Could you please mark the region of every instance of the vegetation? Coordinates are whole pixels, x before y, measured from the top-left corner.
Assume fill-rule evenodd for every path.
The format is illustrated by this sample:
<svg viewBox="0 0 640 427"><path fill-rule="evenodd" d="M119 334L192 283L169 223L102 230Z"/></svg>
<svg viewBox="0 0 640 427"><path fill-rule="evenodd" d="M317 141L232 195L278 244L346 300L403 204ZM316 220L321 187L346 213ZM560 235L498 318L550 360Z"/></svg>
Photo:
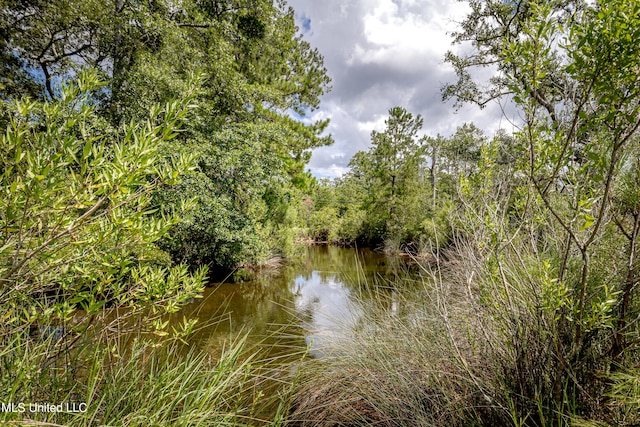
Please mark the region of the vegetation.
<svg viewBox="0 0 640 427"><path fill-rule="evenodd" d="M464 127L446 143L439 137L424 146L432 154L431 167L423 167L422 176L433 176L432 203L436 210L422 210L432 222L443 197L456 203L450 212L449 245L431 272L435 286L428 285L423 298L430 300L404 319L376 313L367 319L348 355L320 368L296 399L296 415L308 425L371 424L394 425L394 420L420 425L637 425L637 366L639 354L637 238L638 220L637 190L640 113L637 44L630 42L639 35L638 3L622 0L611 2L470 2L472 10L456 36L458 42L470 42L474 48L470 57L446 56L458 72L458 81L444 88L444 97L482 105L508 94L525 117L521 128L512 137L502 133L487 142ZM376 165L375 148L356 157L347 179L372 179L376 166L361 169L367 159ZM395 213L362 205L384 238L398 238L385 220ZM495 64L498 73L484 87L473 79L473 67ZM333 398L336 406L320 406L316 389ZM407 232L412 228L410 219L393 225ZM383 201L395 193L388 190L376 196ZM418 178L411 183L419 189L423 185Z"/></svg>
<svg viewBox="0 0 640 427"><path fill-rule="evenodd" d="M313 190L308 203L307 223L309 236L315 239L348 244L358 243L375 247L381 247L392 252L404 251L414 254L430 254L447 245L450 240L452 230L449 218L454 201L458 200L459 179L477 171L480 148L486 139L481 130L471 123L463 125L450 137L419 137L418 133L422 131L423 119L410 113L400 106L390 109L385 131L372 133L372 147L367 151L356 153L350 163L351 169L346 175L334 181L320 181ZM500 133L495 140L508 139L504 134ZM509 149L505 140L504 148Z"/></svg>
<svg viewBox="0 0 640 427"><path fill-rule="evenodd" d="M254 368L244 340L234 343L214 361L205 352L185 351L180 343L194 331L195 320L184 318L181 324L170 327L166 318L204 291L207 267L190 270L185 264L176 264L155 245L170 228L180 223L178 215L194 203L184 199L173 211L158 215L152 197L165 188L178 185L182 176L195 168L194 157L172 151L183 121L192 116L190 90L183 100L152 108L148 120L115 128L101 118L91 97L101 84L95 73L85 72L61 88L59 101L16 100L5 103L2 118L8 127L2 138L2 243L0 250L0 381L1 421L28 425L46 423L73 425L196 425L204 422L219 425L266 424L278 421L286 411L288 387L265 384L262 367ZM30 404L64 405L63 410L31 409ZM273 399L261 398L271 389L282 393ZM267 407L270 419L263 419Z"/></svg>
<svg viewBox="0 0 640 427"><path fill-rule="evenodd" d="M311 179L304 169L311 148L332 142L321 134L327 122L303 124L297 119L316 107L329 82L321 56L296 34L292 11L284 2L258 1L208 2L29 2L7 0L0 3L0 21L2 69L0 76L0 122L5 130L0 138L0 344L3 402L77 400L97 403L92 412L79 415L1 412L2 421L14 421L33 415L33 421L92 425L96 423L139 425L154 413L156 424L250 421L256 412L242 410L243 401L235 396L256 377L248 365L237 363L235 354L244 347L241 343L217 363L196 354L175 359L175 364L160 365L153 347L165 347L193 331L194 322L186 318L180 327L170 328L166 318L202 293L209 270L258 263L291 250L299 222L293 208ZM121 343L133 331L156 340L139 341L132 357L124 359L128 346ZM203 377L190 378L189 368L202 370Z"/></svg>
<svg viewBox="0 0 640 427"><path fill-rule="evenodd" d="M101 119L117 129L125 123L144 121L151 107L180 99L191 90L194 111L165 155L176 156L186 153L193 157L196 168L184 172L184 178L178 186L164 187L153 193L154 205L165 215L178 209L182 199L193 198L195 204L158 244L178 262L229 268L242 264L258 263L271 256L283 253L294 236L289 230L299 225L287 209L312 179L304 170L311 148L330 143L331 137L320 135L328 122L303 124L291 116L303 117L319 105L319 97L328 87L329 80L320 55L296 34L292 9L283 2L236 0L228 2L143 2L119 0L107 3L97 1L71 5L63 2L34 2L4 1L1 6L2 56L8 58L0 84L0 98L7 100L26 94L35 99L59 100L62 84L84 69L95 69L106 86L92 94L91 98ZM199 76L193 89L193 76Z"/></svg>
<svg viewBox="0 0 640 427"><path fill-rule="evenodd" d="M445 98L479 105L508 96L523 114L519 130L511 135L502 130L489 138L473 124L464 124L452 136L424 136L424 119L399 106L390 108L385 130L371 133L371 149L355 154L348 174L333 181L317 181L304 170L312 148L332 142L323 132L327 122L304 124L296 119L316 107L329 82L321 55L297 35L292 11L283 1L169 2L32 2L7 0L0 3L1 110L0 179L0 402L83 401L91 410L80 413L37 413L31 421L18 411L1 411L2 422L137 425L254 424L345 425L639 425L638 365L640 358L638 243L640 231L640 3L633 1L470 1L471 11L456 35L456 42L472 44L470 56L447 55L459 78L442 90ZM166 319L202 292L209 269L229 269L293 253L295 240L303 237L343 244L355 243L431 257L420 262L426 276L421 289L408 289L404 313L364 312L352 345L339 356L304 368L292 396L293 369L274 391L266 387L240 341L215 360L196 352L183 353L178 344L195 329L193 319L171 329ZM474 81L475 68L493 65L495 72L489 82Z"/></svg>
<svg viewBox="0 0 640 427"><path fill-rule="evenodd" d="M247 355L247 346L243 338L231 343L215 360L205 353L192 350L185 351L182 344L176 341L162 346L149 342L138 341L128 346L93 346L90 340L82 342L78 351L69 360L72 370L61 363L50 363L51 348L58 346L50 339L36 343L25 334L17 334L0 349L3 386L0 397L9 409L0 413L0 421L9 425L52 425L85 426L105 425L132 426L156 425L169 426L214 425L218 426L277 425L287 412L289 387L283 378L280 383L269 382L265 367L252 364L252 357ZM35 409L29 404L61 405L62 411Z"/></svg>

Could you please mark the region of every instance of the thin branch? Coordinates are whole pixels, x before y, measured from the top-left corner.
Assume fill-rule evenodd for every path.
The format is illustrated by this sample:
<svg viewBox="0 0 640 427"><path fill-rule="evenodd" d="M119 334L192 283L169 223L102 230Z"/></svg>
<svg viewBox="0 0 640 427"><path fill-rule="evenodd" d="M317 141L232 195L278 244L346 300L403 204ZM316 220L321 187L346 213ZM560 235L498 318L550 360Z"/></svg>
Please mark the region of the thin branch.
<svg viewBox="0 0 640 427"><path fill-rule="evenodd" d="M83 222L102 206L115 191L115 188L106 194L90 209L71 223L67 228L54 236L48 239L36 249L25 257L21 262L14 266L12 268L6 275L7 278L11 277L14 273L18 271L32 258L44 250L53 242L71 233Z"/></svg>
<svg viewBox="0 0 640 427"><path fill-rule="evenodd" d="M197 28L211 28L214 26L211 24L206 24L186 23L177 23L178 27Z"/></svg>
<svg viewBox="0 0 640 427"><path fill-rule="evenodd" d="M40 61L40 65L45 77L45 87L47 92L52 100L56 98L55 97L53 89L51 83L51 77L48 69L45 63Z"/></svg>

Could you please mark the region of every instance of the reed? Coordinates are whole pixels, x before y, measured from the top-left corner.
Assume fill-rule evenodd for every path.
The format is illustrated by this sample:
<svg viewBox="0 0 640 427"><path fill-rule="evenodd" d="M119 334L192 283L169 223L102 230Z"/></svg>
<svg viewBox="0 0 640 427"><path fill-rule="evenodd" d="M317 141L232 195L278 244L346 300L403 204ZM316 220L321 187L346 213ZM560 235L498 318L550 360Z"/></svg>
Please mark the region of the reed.
<svg viewBox="0 0 640 427"><path fill-rule="evenodd" d="M569 426L584 416L592 419L611 420L606 408L606 393L604 381L587 374L605 368L597 353L581 355L580 363L572 367L575 379L561 375L568 370L558 359L562 333L554 311L547 308L549 297L542 294L548 284L540 260L528 256L517 242L496 260L469 241L460 240L456 247L430 263L422 262L423 280L419 285L400 280L392 285L394 292L378 292L379 303L364 312L349 343L339 342L323 353L334 354L318 363L305 363L293 400L290 424L297 426ZM629 381L619 381L621 389L631 390Z"/></svg>
<svg viewBox="0 0 640 427"><path fill-rule="evenodd" d="M256 349L249 348L245 336L231 342L216 359L197 349L185 349L183 344L174 341L159 345L140 340L125 348L91 344L79 345L73 356L56 360L54 364L47 366L51 354L52 341L35 341L27 336L15 336L0 349L1 382L0 402L24 403L26 410L0 411L0 425L54 425L77 426L113 425L122 426L203 426L281 425L288 408L290 384L288 377L282 376L276 381L270 376L274 369L267 371L262 361L259 367L255 362ZM30 412L29 403L71 404L84 412Z"/></svg>
<svg viewBox="0 0 640 427"><path fill-rule="evenodd" d="M488 404L483 384L489 378L480 378L477 374L483 365L481 343L470 334L471 329L469 307L462 304L454 305L439 299L450 291L439 287L443 283L426 279L420 286L408 285L414 289L401 291L380 291L376 296L379 304L364 312L350 343L336 343L340 348L324 351L335 356L324 359L319 363L306 364L298 384L290 421L294 425L306 426L371 425L391 426L406 425L424 426L441 425L471 425L460 420L470 419Z"/></svg>

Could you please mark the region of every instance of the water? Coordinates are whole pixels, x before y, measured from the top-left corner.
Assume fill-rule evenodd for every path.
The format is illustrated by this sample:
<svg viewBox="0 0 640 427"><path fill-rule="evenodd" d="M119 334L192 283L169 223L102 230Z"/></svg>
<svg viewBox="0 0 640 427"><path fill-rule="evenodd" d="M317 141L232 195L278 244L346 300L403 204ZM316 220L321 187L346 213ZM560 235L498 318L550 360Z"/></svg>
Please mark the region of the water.
<svg viewBox="0 0 640 427"><path fill-rule="evenodd" d="M181 320L183 316L197 317L203 328L190 338L192 345L198 346L215 355L241 334L247 334L249 343L264 349L265 357L284 357L308 350L311 356L319 358L326 356L327 346L332 341L339 340L347 345L361 315L368 305L381 303L380 294L389 295L384 300L390 315L399 310L398 303L393 298L398 277L402 275L404 284L408 275L413 276L411 264L404 258L387 256L367 249L340 248L331 246L310 246L302 257L280 268L237 274L225 283L214 284L206 290L201 300L197 300L184 309L176 318Z"/></svg>

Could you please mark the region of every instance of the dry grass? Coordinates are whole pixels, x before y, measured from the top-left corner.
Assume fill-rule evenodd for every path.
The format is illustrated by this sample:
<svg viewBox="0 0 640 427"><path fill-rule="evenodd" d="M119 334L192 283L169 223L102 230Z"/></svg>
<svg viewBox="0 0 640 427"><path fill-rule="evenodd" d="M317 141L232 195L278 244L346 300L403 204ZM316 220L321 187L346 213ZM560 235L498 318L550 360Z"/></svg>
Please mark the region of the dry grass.
<svg viewBox="0 0 640 427"><path fill-rule="evenodd" d="M342 343L339 355L307 366L303 370L292 405L291 424L298 426L534 426L568 426L576 411L590 411L589 406L597 407L598 401L588 401L590 390L570 389L575 379L567 377L557 357L558 331L553 329L553 320L541 308L539 277L527 271L537 260L527 260L522 253L513 253L496 264L469 242L461 242L457 248L441 257L439 263L423 264L424 281L420 287L400 292L395 298L401 308L400 312L389 312L388 295L380 294L378 308L367 311L356 328L354 342ZM403 283L395 283L395 289L403 289Z"/></svg>
<svg viewBox="0 0 640 427"><path fill-rule="evenodd" d="M394 298L401 309L396 313L389 312L388 295L380 294L378 307L365 313L356 330L354 341L347 344L341 343L340 355L308 366L303 371L292 407L291 424L302 426L363 426L368 425L395 426L472 425L468 421L482 419L500 421L493 413L498 412L506 419L506 412L496 403L490 385L496 381L494 370L488 368L487 357L493 357L493 350L482 322L478 321L475 305L468 298L476 298L477 291L466 281L441 281L445 269L425 267L425 279L421 286Z"/></svg>

